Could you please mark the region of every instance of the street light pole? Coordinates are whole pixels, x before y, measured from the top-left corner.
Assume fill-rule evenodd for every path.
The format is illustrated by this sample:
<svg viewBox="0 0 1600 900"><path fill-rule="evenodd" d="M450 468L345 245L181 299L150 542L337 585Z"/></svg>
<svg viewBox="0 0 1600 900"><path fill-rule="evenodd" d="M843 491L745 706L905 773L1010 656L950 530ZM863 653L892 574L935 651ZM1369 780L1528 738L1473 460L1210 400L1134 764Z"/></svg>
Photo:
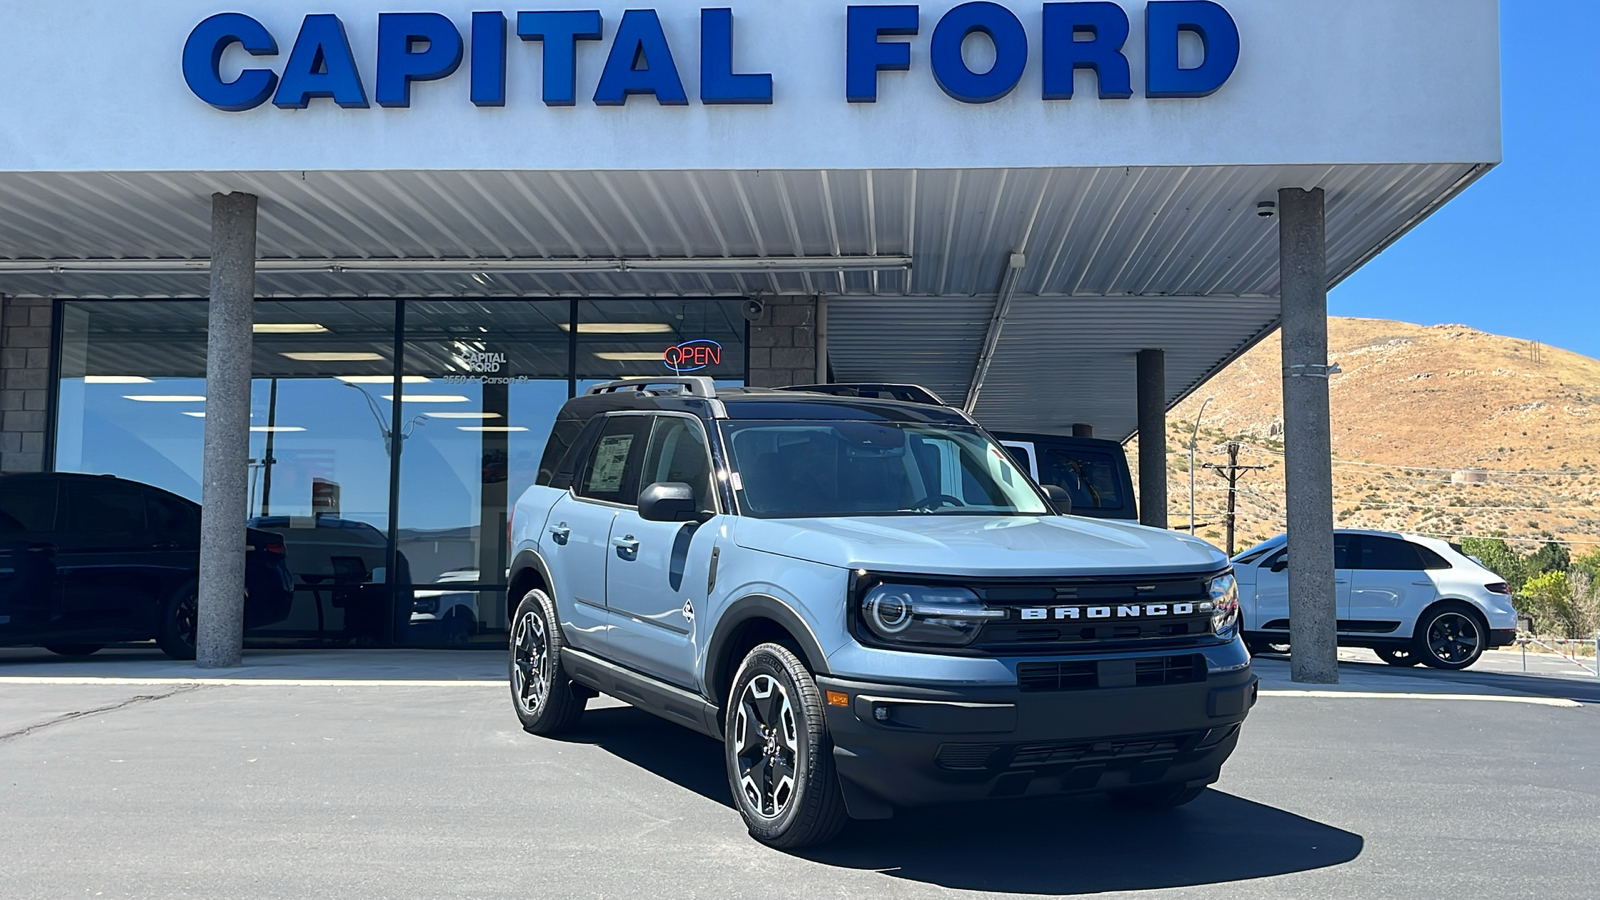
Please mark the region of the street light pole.
<svg viewBox="0 0 1600 900"><path fill-rule="evenodd" d="M1194 536L1195 530L1195 459L1198 430L1206 407L1215 398L1208 396L1197 414L1189 445L1189 500L1189 533Z"/></svg>

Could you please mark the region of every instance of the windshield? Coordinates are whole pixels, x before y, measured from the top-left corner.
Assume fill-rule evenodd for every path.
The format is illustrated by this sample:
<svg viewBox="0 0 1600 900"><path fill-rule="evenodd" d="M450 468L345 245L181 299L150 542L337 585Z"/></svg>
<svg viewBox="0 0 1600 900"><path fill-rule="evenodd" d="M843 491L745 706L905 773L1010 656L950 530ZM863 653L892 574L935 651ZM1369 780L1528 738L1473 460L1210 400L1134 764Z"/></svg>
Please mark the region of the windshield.
<svg viewBox="0 0 1600 900"><path fill-rule="evenodd" d="M911 423L792 421L724 422L724 435L737 471L735 483L746 514L763 518L928 514L961 515L1049 515L1049 507L1006 452L976 427Z"/></svg>

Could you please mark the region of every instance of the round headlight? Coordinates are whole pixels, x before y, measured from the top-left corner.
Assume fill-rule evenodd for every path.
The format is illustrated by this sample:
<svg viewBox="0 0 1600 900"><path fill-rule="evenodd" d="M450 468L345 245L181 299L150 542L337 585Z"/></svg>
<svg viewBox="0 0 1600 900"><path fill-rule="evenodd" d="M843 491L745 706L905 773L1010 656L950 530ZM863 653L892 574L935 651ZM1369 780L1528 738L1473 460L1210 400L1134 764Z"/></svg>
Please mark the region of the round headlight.
<svg viewBox="0 0 1600 900"><path fill-rule="evenodd" d="M1226 638L1231 638L1237 630L1240 610L1237 585L1234 575L1230 572L1213 578L1208 586L1212 612L1211 627L1214 634Z"/></svg>
<svg viewBox="0 0 1600 900"><path fill-rule="evenodd" d="M899 592L879 589L870 593L863 605L863 611L869 626L875 632L886 637L903 633L913 622L913 601L907 594Z"/></svg>

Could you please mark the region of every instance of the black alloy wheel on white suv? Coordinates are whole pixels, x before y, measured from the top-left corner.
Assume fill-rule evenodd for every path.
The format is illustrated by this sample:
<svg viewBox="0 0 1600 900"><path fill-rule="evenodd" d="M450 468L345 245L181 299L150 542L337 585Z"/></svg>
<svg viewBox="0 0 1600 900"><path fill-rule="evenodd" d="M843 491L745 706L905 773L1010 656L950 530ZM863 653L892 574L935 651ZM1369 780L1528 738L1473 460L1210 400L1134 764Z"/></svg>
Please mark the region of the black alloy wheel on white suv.
<svg viewBox="0 0 1600 900"><path fill-rule="evenodd" d="M729 783L738 809L752 837L776 848L796 848L824 842L835 836L847 820L842 791L834 768L832 741L828 735L821 693L809 671L791 649L767 642L752 649L741 664L729 694L724 741Z"/></svg>
<svg viewBox="0 0 1600 900"><path fill-rule="evenodd" d="M1414 637L1413 652L1424 665L1434 668L1453 670L1465 669L1477 662L1488 645L1488 629L1476 610L1464 604L1450 603L1428 610L1420 620Z"/></svg>

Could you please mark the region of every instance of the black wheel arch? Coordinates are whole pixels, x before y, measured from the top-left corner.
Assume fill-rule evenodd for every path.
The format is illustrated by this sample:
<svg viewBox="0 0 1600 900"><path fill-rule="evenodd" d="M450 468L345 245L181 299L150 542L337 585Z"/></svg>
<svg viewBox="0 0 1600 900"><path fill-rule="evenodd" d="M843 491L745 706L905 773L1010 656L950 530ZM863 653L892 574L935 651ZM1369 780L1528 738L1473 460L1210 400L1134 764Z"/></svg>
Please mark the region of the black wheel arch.
<svg viewBox="0 0 1600 900"><path fill-rule="evenodd" d="M767 594L751 594L734 601L722 614L712 635L707 652L707 690L717 705L730 687L736 670L745 653L755 646L769 641L792 644L812 674L829 675L826 655L810 629L798 613L780 599Z"/></svg>
<svg viewBox="0 0 1600 900"><path fill-rule="evenodd" d="M551 588L552 582L547 564L537 552L531 549L524 549L517 554L510 569L508 582L506 612L508 626L514 614L517 604L526 591L537 588L546 592L554 600L554 594Z"/></svg>

